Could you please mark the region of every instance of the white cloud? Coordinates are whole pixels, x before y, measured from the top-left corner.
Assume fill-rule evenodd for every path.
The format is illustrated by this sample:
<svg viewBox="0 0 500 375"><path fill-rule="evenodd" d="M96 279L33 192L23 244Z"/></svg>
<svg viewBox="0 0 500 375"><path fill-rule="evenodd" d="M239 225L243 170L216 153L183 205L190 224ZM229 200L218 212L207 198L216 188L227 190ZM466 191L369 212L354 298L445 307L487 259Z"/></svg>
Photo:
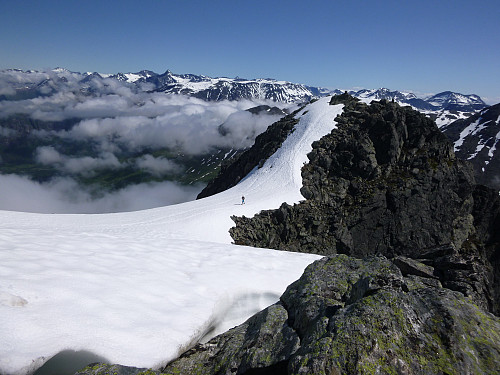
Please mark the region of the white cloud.
<svg viewBox="0 0 500 375"><path fill-rule="evenodd" d="M107 168L118 169L126 166L121 163L114 154L107 152L108 153L103 153L97 158L90 157L88 156L76 158L67 158L64 163L64 168L70 173L87 175L93 173L91 172L97 169L103 169Z"/></svg>
<svg viewBox="0 0 500 375"><path fill-rule="evenodd" d="M152 89L151 85L146 84L141 88L110 79L95 77L87 80L84 86L80 83L82 75L69 72L42 72L26 73L14 71L4 72L0 73L0 86L11 93L14 88L29 89L35 87L42 87L47 96L15 101L0 101L0 117L4 118L14 114L24 114L36 120L49 121L75 120L75 125L69 130L36 130L31 132L31 136L55 136L74 141L92 142L92 153L85 156L65 155L52 146L39 147L35 153L35 161L73 175L92 176L97 169L135 167L160 177L165 173L182 173L182 167L171 160L147 154L133 161L122 162L115 156L124 151L142 151L163 148L172 148L192 155L209 152L214 147L226 147L236 149L251 146L255 137L280 116L254 115L245 110L263 104L277 105L268 101L233 101L209 102L181 95L171 95L141 91ZM1 176L2 196L0 200L0 208L41 212L99 212L122 211L145 208L175 203L191 199L201 190L200 186L187 188L169 182L136 185L96 199L89 190L78 185L76 181L69 178L61 178L42 185L19 176ZM0 127L0 135L12 135L11 131ZM224 124L225 136L219 132L220 124Z"/></svg>
<svg viewBox="0 0 500 375"><path fill-rule="evenodd" d="M56 150L51 146L45 146L43 147L38 147L36 151L35 158L37 162L45 165L49 165L53 164L62 163L64 162L64 157Z"/></svg>
<svg viewBox="0 0 500 375"><path fill-rule="evenodd" d="M143 169L154 175L159 177L167 173L175 172L179 172L183 169L179 165L172 161L162 157L156 158L153 156L148 154L136 159L136 166L141 169Z"/></svg>
<svg viewBox="0 0 500 375"><path fill-rule="evenodd" d="M223 137L221 137L219 145L234 147L234 145L242 145L239 147L250 147L253 143L256 136L266 130L269 125L279 120L283 116L275 115L256 115L246 111L234 112L229 116L223 125L223 130L228 133Z"/></svg>
<svg viewBox="0 0 500 375"><path fill-rule="evenodd" d="M204 185L184 186L170 182L152 183L133 185L121 190L111 193L107 193L96 199L90 191L83 188L75 181L69 178L61 178L42 184L17 175L0 175L0 184L2 188L2 194L0 194L0 210L6 210L45 213L103 213L133 211L150 208L175 204L195 199L196 195L201 191Z"/></svg>
<svg viewBox="0 0 500 375"><path fill-rule="evenodd" d="M16 90L13 88L9 86L2 86L0 82L0 95L14 95L16 94Z"/></svg>
<svg viewBox="0 0 500 375"><path fill-rule="evenodd" d="M81 111L78 116L85 114L90 116L82 120L69 131L52 132L53 135L76 140L91 140L101 145L103 150L110 150L110 144L120 145L132 151L148 147L157 148L167 147L174 148L179 147L187 154L198 154L207 152L213 147L243 148L251 145L255 137L281 116L259 115L252 114L245 110L258 104L250 101L233 102L206 102L199 99L187 97L180 95L151 94L146 97L141 96L141 105L137 104L138 100L131 100L127 98L107 97L96 98L75 106L70 110L66 110L66 114L71 113L76 116L76 109ZM218 128L222 123L229 132L225 137L219 133ZM108 117L99 117L105 113Z"/></svg>
<svg viewBox="0 0 500 375"><path fill-rule="evenodd" d="M38 147L35 154L35 160L39 163L46 165L51 165L61 170L74 174L80 174L86 176L91 176L96 169L113 168L118 169L126 166L126 164L122 164L115 155L109 152L103 152L96 158L87 156L81 157L71 157L61 154L51 146L44 146L42 147Z"/></svg>

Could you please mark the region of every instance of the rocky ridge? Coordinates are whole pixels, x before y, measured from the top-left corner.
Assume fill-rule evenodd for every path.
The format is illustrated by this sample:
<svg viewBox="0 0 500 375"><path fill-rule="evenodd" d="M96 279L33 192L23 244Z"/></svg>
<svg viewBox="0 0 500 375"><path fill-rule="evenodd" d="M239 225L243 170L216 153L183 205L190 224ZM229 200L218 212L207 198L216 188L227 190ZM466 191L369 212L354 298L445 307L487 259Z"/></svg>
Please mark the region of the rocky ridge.
<svg viewBox="0 0 500 375"><path fill-rule="evenodd" d="M370 257L362 260L342 255L323 258L309 266L299 280L289 286L278 302L255 315L244 323L204 344L199 344L168 365L162 372L168 374L383 374L493 374L500 365L500 319L481 310L461 294L442 287L437 279L425 274L421 276L407 268L406 275L391 261L383 257ZM426 266L415 264L417 268Z"/></svg>
<svg viewBox="0 0 500 375"><path fill-rule="evenodd" d="M344 100L346 104L344 112L337 120L339 128L313 144L313 150L308 156L310 162L302 169L303 187L301 191L306 200L293 206L284 204L277 210L264 211L252 218L232 217L236 225L230 232L236 244L328 255L342 253L361 258L378 253L391 258L400 255L417 259L426 259L447 286L475 299L484 308L497 314L500 310L499 265L500 243L496 229L500 227L500 201L495 191L476 184L470 164L455 157L452 146L431 120L409 108L385 101L376 102L369 106L351 99L347 101L337 96L332 101ZM447 248L445 255L438 249Z"/></svg>
<svg viewBox="0 0 500 375"><path fill-rule="evenodd" d="M301 278L289 286L278 302L256 314L242 324L202 344L198 344L159 370L147 370L115 365L97 364L89 366L74 375L94 375L213 374L241 375L326 374L496 374L500 364L500 319L492 314L485 312L462 294L444 287L426 264L401 256L390 260L380 255L359 259L340 254L323 258L308 266Z"/></svg>

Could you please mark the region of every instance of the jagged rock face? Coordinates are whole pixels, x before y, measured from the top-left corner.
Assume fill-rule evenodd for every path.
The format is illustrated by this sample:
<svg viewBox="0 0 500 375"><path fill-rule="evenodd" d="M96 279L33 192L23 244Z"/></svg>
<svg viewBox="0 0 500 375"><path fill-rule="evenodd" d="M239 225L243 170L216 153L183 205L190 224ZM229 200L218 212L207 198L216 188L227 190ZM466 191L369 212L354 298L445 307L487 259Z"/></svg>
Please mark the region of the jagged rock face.
<svg viewBox="0 0 500 375"><path fill-rule="evenodd" d="M308 155L310 162L302 170L303 183L302 194L307 200L293 206L283 204L278 210L264 211L252 218L233 217L236 225L230 232L236 244L322 254L343 253L362 258L368 255L380 253L390 257L401 255L413 258L424 258L431 249L447 244L451 248L448 261L436 261L442 280L454 289L476 299L481 306L494 312L499 313L500 294L495 286L500 276L497 258L500 253L498 240L491 235L499 221L500 204L497 196L487 189L476 187L472 169L469 164L454 157L453 147L430 119L409 108L383 101L368 106L351 100L347 101L343 115L337 118L338 129L313 144L313 151ZM340 98L334 97L335 104Z"/></svg>
<svg viewBox="0 0 500 375"><path fill-rule="evenodd" d="M228 189L234 186L250 172L256 167L261 166L271 155L275 153L299 121L293 117L299 111L296 111L291 114L287 115L277 122L269 126L267 130L256 137L254 145L239 156L237 160L230 164L223 164L216 178L209 182L209 184L201 191L197 197L199 199L213 195Z"/></svg>
<svg viewBox="0 0 500 375"><path fill-rule="evenodd" d="M167 366L162 372L169 374L354 374L381 373L418 374L453 373L493 374L500 366L500 319L482 311L459 293L441 287L440 282L432 277L416 276L411 267L407 268L404 276L396 265L384 257L373 257L361 260L342 255L320 259L308 267L300 279L288 287L279 302L260 312L241 325L203 344L198 345ZM413 263L413 267L425 269L426 265Z"/></svg>
<svg viewBox="0 0 500 375"><path fill-rule="evenodd" d="M370 106L360 103L346 107L343 116L337 118L338 129L313 144L313 150L308 156L310 163L302 169L303 187L301 191L307 201L294 207L283 205L278 211L266 211L249 221L240 231L238 226L243 219L235 218L237 225L231 232L236 243L257 246L328 254L340 252L361 256L373 251L378 251L392 255L400 249L423 248L451 242L451 223L433 217L442 213L435 211L442 203L459 194L470 195L473 189L473 180L470 169L455 159L450 144L445 142L443 136L430 120L411 110L387 102ZM461 217L469 213L471 204L458 199L455 205L447 207L452 211L447 216ZM422 225L427 226L426 235L412 236L415 232L422 232ZM423 217L422 223L415 223L411 218L416 216ZM266 229L259 230L259 221L266 222ZM273 237L272 229L279 231ZM436 222L441 222L436 229Z"/></svg>

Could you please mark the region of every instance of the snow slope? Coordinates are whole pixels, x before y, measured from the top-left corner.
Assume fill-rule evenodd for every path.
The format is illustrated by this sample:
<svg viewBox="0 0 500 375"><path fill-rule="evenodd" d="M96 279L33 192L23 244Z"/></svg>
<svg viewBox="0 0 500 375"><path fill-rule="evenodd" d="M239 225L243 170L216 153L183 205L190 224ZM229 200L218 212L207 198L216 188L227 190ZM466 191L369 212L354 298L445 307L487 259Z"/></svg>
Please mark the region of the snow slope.
<svg viewBox="0 0 500 375"><path fill-rule="evenodd" d="M232 245L228 230L232 225L230 214L251 216L263 209L277 208L283 202L294 203L303 199L299 191L301 184L300 168L305 163L313 141L330 132L335 126L334 118L342 111L342 105L330 106L326 97L303 109L295 130L262 168L256 170L232 189L198 201L137 212L95 215L50 215L0 211L0 374L27 374L61 351L67 349L89 351L114 363L139 367L155 367L174 357L184 348L215 328L217 333L242 322L255 312L276 301L288 285L299 277L306 265L319 257L312 255L236 246ZM246 196L246 205L241 205L241 195Z"/></svg>

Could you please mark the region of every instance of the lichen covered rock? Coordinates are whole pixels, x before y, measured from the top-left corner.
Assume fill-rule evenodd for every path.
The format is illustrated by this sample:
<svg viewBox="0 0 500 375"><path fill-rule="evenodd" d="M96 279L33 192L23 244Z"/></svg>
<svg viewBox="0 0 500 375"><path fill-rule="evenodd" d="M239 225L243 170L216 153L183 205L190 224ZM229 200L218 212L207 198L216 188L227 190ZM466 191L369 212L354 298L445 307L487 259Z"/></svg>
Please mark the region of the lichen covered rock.
<svg viewBox="0 0 500 375"><path fill-rule="evenodd" d="M278 303L257 314L241 325L213 339L206 344L200 344L167 366L162 372L169 374L437 374L494 374L500 366L500 319L482 310L461 294L428 282L426 278L407 273L406 278L394 263L383 257L372 257L362 260L342 255L338 255L317 261L308 267L300 279L288 287Z"/></svg>

